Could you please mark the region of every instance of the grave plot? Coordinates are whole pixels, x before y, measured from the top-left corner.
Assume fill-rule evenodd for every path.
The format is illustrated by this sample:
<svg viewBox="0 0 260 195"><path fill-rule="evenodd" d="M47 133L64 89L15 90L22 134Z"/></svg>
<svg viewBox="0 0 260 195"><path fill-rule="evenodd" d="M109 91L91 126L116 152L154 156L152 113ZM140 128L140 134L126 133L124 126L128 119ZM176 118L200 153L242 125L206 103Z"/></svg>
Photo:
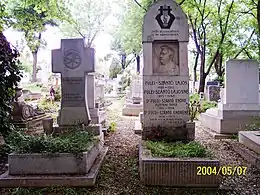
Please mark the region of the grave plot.
<svg viewBox="0 0 260 195"><path fill-rule="evenodd" d="M44 121L45 132L52 135L43 136L23 135L21 132L20 140L13 144L15 149L13 153L8 155L8 161L9 167L8 171L0 176L0 187L34 187L57 186L94 186L97 175L104 157L107 151L107 147L103 147L104 139L101 127L94 124L90 125L91 119L88 106L86 83L86 73L94 72L94 49L84 47L84 39L61 39L61 49L53 50L52 55L53 60L52 71L61 73L62 100L58 118L58 126L52 126L52 119Z"/></svg>
<svg viewBox="0 0 260 195"><path fill-rule="evenodd" d="M219 183L219 176L212 174L200 176L197 172L198 167L210 167L217 170L220 162L216 159L211 159L206 155L196 154L184 156L182 155L168 155L167 158L162 154L168 152L163 150L155 155L151 147L157 144L159 148L164 144L168 144L174 146L179 141L183 141L181 148L189 147L193 142L195 135L195 123L190 121L189 112L189 77L187 49L188 39L188 24L186 16L180 7L176 2L169 0L162 0L153 4L144 17L142 42L143 40L144 69L143 67L143 115L140 116L142 125L141 126L142 141L139 146L139 169L141 181L146 185L159 185L189 187L218 187ZM199 143L194 142L195 147L205 150ZM185 150L180 149L180 153L185 153ZM168 151L169 154L175 150Z"/></svg>

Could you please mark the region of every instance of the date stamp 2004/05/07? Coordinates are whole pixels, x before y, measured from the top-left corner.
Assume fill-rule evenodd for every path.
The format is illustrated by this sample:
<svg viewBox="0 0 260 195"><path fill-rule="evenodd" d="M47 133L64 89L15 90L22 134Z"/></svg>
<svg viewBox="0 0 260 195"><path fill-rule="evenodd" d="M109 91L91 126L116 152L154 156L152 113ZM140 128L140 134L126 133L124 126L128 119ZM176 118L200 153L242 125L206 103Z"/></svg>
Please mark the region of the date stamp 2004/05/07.
<svg viewBox="0 0 260 195"><path fill-rule="evenodd" d="M247 167L245 166L218 166L220 167L212 166L198 166L197 169L197 174L198 176L215 175L222 175L226 176L239 175L246 175Z"/></svg>

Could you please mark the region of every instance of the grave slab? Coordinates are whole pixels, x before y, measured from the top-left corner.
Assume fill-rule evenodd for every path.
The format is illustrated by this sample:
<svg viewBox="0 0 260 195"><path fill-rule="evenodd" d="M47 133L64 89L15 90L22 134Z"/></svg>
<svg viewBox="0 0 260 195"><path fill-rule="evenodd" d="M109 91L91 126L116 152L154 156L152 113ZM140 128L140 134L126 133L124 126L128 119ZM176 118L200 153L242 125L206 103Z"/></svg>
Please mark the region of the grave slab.
<svg viewBox="0 0 260 195"><path fill-rule="evenodd" d="M19 176L10 176L8 171L1 175L0 176L0 187L5 187L16 188L17 186L22 187L54 187L58 186L75 187L90 187L95 185L96 179L103 161L108 149L108 147L104 147L98 156L93 164L93 165L90 170L86 175L68 176L70 175L48 176L37 175Z"/></svg>
<svg viewBox="0 0 260 195"><path fill-rule="evenodd" d="M240 131L239 134L239 142L241 143L258 154L260 154L260 131Z"/></svg>

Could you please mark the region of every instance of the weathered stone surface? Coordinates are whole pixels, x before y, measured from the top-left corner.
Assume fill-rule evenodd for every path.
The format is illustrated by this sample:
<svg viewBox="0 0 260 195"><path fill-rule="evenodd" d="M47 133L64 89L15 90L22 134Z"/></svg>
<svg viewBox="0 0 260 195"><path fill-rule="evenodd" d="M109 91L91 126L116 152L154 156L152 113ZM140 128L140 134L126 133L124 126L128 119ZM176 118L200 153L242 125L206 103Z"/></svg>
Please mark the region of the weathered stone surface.
<svg viewBox="0 0 260 195"><path fill-rule="evenodd" d="M108 149L108 147L104 147L98 156L93 164L93 165L87 174L79 176L79 175L74 176L64 175L51 175L45 176L41 175L37 175L31 176L33 175L23 176L13 176L9 175L8 171L1 175L0 178L0 187L48 187L63 186L86 187L90 187L95 185L96 179L103 161Z"/></svg>
<svg viewBox="0 0 260 195"><path fill-rule="evenodd" d="M221 92L221 100L218 104L218 108L208 109L206 112L201 114L200 119L202 125L218 133L231 134L237 133L239 130L243 130L247 125L251 124L254 116L259 116L260 112L259 95L259 87L258 83L259 75L259 65L257 61L251 60L229 60L226 64L225 69L225 73L226 77L225 82L225 88Z"/></svg>
<svg viewBox="0 0 260 195"><path fill-rule="evenodd" d="M188 31L188 24L186 15L175 1L167 0L160 0L152 5L144 17L143 30L143 35L142 39L143 43L143 62L144 62L142 75L143 75L143 113L144 118L143 125L143 131L142 138L145 139L149 138L148 134L152 132L152 129L162 129L166 135L174 140L187 140L190 129L186 129L186 123L190 120L188 104L189 102L189 81L188 58L188 52L187 45L189 40Z"/></svg>
<svg viewBox="0 0 260 195"><path fill-rule="evenodd" d="M140 178L142 183L146 185L174 186L175 187L218 187L220 183L220 179L218 175L213 174L205 175L199 175L199 167L209 167L214 168L215 166L217 171L220 165L219 160L215 159L212 160L204 158L189 158L185 159L152 157L150 152L144 146L144 144L139 144L139 164Z"/></svg>
<svg viewBox="0 0 260 195"><path fill-rule="evenodd" d="M39 154L35 153L29 154L17 154L13 153L8 155L9 173L11 175L48 175L71 174L87 174L93 163L98 155L102 149L103 145L103 141L98 141L90 146L89 150L78 155L79 156L72 154L68 153L46 154Z"/></svg>
<svg viewBox="0 0 260 195"><path fill-rule="evenodd" d="M239 134L239 142L241 143L258 154L260 154L260 131L240 131Z"/></svg>
<svg viewBox="0 0 260 195"><path fill-rule="evenodd" d="M94 58L95 52L93 48L85 48L83 39L61 39L61 49L52 50L52 69L53 73L61 73L61 85L62 97L60 114L58 122L59 122L59 125L74 125L84 123L82 124L88 125L90 121L90 117L88 109L87 98L87 92L85 84L87 79L85 77L86 73L94 72Z"/></svg>

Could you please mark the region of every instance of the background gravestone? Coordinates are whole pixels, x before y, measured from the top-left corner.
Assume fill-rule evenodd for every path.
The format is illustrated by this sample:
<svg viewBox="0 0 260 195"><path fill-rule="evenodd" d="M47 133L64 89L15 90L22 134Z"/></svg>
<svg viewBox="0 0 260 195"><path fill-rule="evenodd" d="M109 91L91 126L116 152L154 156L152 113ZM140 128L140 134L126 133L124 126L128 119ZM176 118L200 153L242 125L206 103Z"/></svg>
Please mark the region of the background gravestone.
<svg viewBox="0 0 260 195"><path fill-rule="evenodd" d="M142 42L143 40L143 56L144 60L143 77L143 88L144 122L142 135L144 140L148 138L153 139L158 132L165 137L175 140L190 140L194 139L194 123L186 123L190 120L188 107L189 97L189 83L188 54L187 46L189 38L187 18L178 4L171 0L162 0L164 1L159 1L152 6L146 14L144 20Z"/></svg>
<svg viewBox="0 0 260 195"><path fill-rule="evenodd" d="M85 83L85 75L90 72L94 72L94 53L95 53L93 48L86 48L84 45L84 39L61 39L61 49L52 50L52 73L61 73L61 91L62 93L61 108L58 119L58 123L60 126L65 125L70 125L83 124L88 125L91 119L89 113L87 101L87 93Z"/></svg>

